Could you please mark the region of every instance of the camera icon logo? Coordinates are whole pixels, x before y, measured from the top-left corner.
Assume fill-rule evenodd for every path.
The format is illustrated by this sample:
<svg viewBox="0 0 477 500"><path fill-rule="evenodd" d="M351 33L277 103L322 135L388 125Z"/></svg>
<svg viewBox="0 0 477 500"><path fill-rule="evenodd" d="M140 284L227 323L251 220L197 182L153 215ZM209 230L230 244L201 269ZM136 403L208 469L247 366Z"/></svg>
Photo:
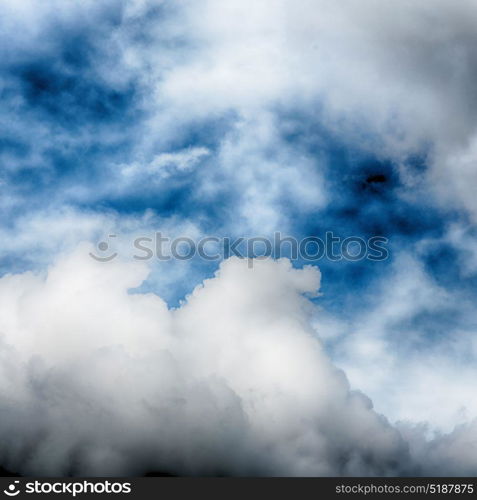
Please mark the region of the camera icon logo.
<svg viewBox="0 0 477 500"><path fill-rule="evenodd" d="M4 490L4 494L11 497L17 496L20 492L20 491L21 490L17 489L17 485L21 482L17 480L16 480L8 486L6 490Z"/></svg>
<svg viewBox="0 0 477 500"><path fill-rule="evenodd" d="M101 262L108 262L114 259L118 254L115 252L108 251L110 247L109 243L106 241L100 241L97 246L98 249L102 255L97 255L91 252L88 254L95 260ZM116 238L118 235L112 234L107 237L110 238Z"/></svg>

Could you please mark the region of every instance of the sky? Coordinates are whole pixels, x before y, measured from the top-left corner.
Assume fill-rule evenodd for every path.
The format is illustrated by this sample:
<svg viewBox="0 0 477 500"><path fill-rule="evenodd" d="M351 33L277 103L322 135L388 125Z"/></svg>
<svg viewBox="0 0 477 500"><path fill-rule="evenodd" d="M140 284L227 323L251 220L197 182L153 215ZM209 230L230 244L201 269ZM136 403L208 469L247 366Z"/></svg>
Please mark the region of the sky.
<svg viewBox="0 0 477 500"><path fill-rule="evenodd" d="M0 466L15 473L48 476L141 475L155 471L176 475L320 476L477 475L477 309L477 168L477 31L477 3L473 0L343 0L103 0L5 0L0 4L0 439ZM273 238L276 232L300 240L332 233L339 237L386 238L386 260L297 260L285 251L278 259L133 259L134 238L153 237L158 231L171 238ZM118 256L106 263L90 257L112 253Z"/></svg>

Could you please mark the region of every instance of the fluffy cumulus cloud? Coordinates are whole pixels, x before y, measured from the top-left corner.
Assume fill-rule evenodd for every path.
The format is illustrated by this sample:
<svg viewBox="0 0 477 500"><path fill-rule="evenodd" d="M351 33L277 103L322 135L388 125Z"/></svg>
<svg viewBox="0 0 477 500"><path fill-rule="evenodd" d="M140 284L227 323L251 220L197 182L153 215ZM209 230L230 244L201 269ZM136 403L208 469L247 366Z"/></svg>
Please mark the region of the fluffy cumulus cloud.
<svg viewBox="0 0 477 500"><path fill-rule="evenodd" d="M243 259L226 260L214 278L200 284L180 307L171 311L158 296L151 294L128 295L128 288L137 286L145 277L147 268L117 261L106 266L89 258L81 247L61 260L43 276L27 273L0 279L2 350L1 390L2 394L1 457L4 464L23 473L48 475L79 474L88 475L144 473L154 471L177 474L292 475L388 475L419 472L427 464L447 470L457 455L464 471L476 471L475 454L465 451L472 428L457 430L455 439L447 436L428 444L419 429L407 429L403 434L373 410L370 400L361 393L350 391L345 375L333 366L309 324L312 307L308 297L316 293L321 279L317 268L293 269L289 261L256 261L251 269ZM414 433L412 449L403 436Z"/></svg>
<svg viewBox="0 0 477 500"><path fill-rule="evenodd" d="M477 322L476 146L477 4L472 0L359 0L185 0L5 1L0 4L0 322L0 465L15 472L50 475L142 474L149 471L179 474L274 475L475 475ZM268 236L278 231L300 238L332 231L342 236L387 236L391 258L383 262L320 262L322 281L317 267L285 260L246 262L231 258L220 265L196 260L140 263L131 256L133 238L152 237L159 230L169 236ZM119 258L99 264L87 255L99 241L108 241Z"/></svg>

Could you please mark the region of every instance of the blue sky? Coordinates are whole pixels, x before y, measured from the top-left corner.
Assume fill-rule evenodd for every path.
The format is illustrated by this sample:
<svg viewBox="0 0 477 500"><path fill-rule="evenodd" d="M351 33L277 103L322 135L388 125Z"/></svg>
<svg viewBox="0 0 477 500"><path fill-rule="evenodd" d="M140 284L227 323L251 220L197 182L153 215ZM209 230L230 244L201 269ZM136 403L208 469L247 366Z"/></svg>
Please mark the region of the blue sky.
<svg viewBox="0 0 477 500"><path fill-rule="evenodd" d="M320 261L321 295L314 299L313 327L332 362L345 371L352 389L362 390L391 423L425 424L431 433L448 432L477 418L473 386L476 355L477 246L474 161L477 141L475 125L475 31L466 19L476 14L474 2L424 2L418 6L396 1L385 7L369 1L336 6L326 1L279 2L278 7L231 1L180 2L140 1L73 2L66 6L52 0L41 4L7 2L0 9L0 185L1 233L0 275L34 272L41 276L86 241L93 245L113 233L124 239L158 230L173 236L271 236L276 230L299 239L332 231L338 236L387 237L390 258L381 262ZM137 296L149 292L159 296L172 308L178 308L201 281L213 277L220 263L191 262L149 263L149 274L131 288ZM447 28L437 32L433 23L444 23Z"/></svg>

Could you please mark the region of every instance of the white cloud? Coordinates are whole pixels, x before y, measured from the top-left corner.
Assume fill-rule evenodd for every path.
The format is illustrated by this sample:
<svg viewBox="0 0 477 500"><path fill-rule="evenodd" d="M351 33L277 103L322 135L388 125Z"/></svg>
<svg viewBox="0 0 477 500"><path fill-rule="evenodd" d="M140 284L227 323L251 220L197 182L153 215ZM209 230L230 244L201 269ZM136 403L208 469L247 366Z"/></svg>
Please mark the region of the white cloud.
<svg viewBox="0 0 477 500"><path fill-rule="evenodd" d="M403 252L388 272L371 286L372 299L370 305L362 309L348 321L338 320L332 317L322 323L318 315L315 327L319 335L323 336L332 353L333 360L346 372L353 388L359 388L372 398L378 411L383 413L393 422L425 423L429 433L450 432L456 425L464 424L477 418L474 382L477 376L474 360L477 354L475 338L475 310L472 299L464 294L444 289L429 275L416 257Z"/></svg>
<svg viewBox="0 0 477 500"><path fill-rule="evenodd" d="M380 463L405 453L398 434L370 410L366 398L350 394L344 377L331 366L318 342L306 325L308 303L300 294L314 291L319 285L319 273L316 269L292 270L288 262L259 262L251 271L243 261L230 260L221 267L220 276L199 286L181 309L170 311L159 297L152 295L127 295L127 288L136 286L146 277L147 269L117 262L102 266L88 257L84 246L51 269L46 279L29 273L0 279L2 351L8 357L1 380L2 408L7 416L0 427L4 463L28 473L65 474L70 466L84 474L141 472L146 467L185 473L241 473L252 472L298 474L376 473L387 466ZM373 444L367 442L362 433L373 432ZM8 440L13 427L16 442Z"/></svg>
<svg viewBox="0 0 477 500"><path fill-rule="evenodd" d="M171 311L157 295L128 295L127 289L138 286L149 270L141 265L116 261L101 265L88 257L88 246L81 246L50 269L46 278L28 273L0 278L0 326L2 346L0 381L2 419L0 426L2 464L28 474L63 475L139 474L152 469L184 474L344 475L390 475L420 471L400 433L373 411L370 401L362 394L350 391L344 375L331 364L309 324L312 305L302 294L313 294L320 285L320 272L315 268L293 269L288 261L256 261L250 270L246 262L234 258L223 263L216 277L197 287L182 307ZM461 470L446 463L462 444L459 432L447 451L423 450L420 434L415 439L416 456L426 452L441 470L459 474ZM461 454L462 471L475 470L473 454Z"/></svg>
<svg viewBox="0 0 477 500"><path fill-rule="evenodd" d="M160 3L140 1L126 3L121 23L106 33L100 30L96 33L103 49L93 69L101 80L120 90L131 80L140 84L142 106L150 116L138 137L137 152L145 158L139 164L151 164L157 155L168 154L167 142L182 135L185 126L232 112L248 126L241 129L247 141L247 127L255 125L250 117L263 115L277 108L296 110L319 121L346 141L389 155L400 161L410 154L429 149L431 168L427 180L443 203L467 208L474 216L476 211L472 187L475 183L475 171L472 167L475 150L477 112L474 83L477 65L476 38L473 20L477 11L474 1L425 0L418 3L399 0L384 3L373 0L337 2L326 0L271 0L260 2L249 0L205 0L183 2L160 16L151 18L144 28L148 43L135 35L139 16ZM2 4L2 20L18 51L38 50L38 37L53 23L92 25L94 20L109 11L90 2L43 2L41 7L26 1ZM242 168L256 173L268 148L268 143L257 154L256 163L244 156ZM29 127L37 137L36 144L49 144L48 133L37 123L29 123ZM28 161L40 161L42 152L35 146L29 154ZM264 202L264 213L273 212L277 197ZM55 47L50 38L42 50L49 52ZM67 135L62 140L72 144L78 138ZM305 176L301 190L312 184ZM104 141L113 139L103 130ZM283 147L277 136L275 147ZM18 122L9 118L10 127ZM86 134L81 141L93 139Z"/></svg>
<svg viewBox="0 0 477 500"><path fill-rule="evenodd" d="M474 1L426 0L419 3L399 0L381 3L375 0L336 2L326 0L272 1L267 2L206 0L202 2L185 2L180 12L184 35L193 48L167 68L153 52L147 65L156 69L156 126L172 134L170 125L216 115L230 110L247 115L282 106L304 112L352 144L393 157L398 162L413 154L428 151L431 169L426 180L442 203L463 207L476 214L472 187L475 183L472 161L475 148L468 146L476 137L475 78L477 71L476 35L473 20L477 12Z"/></svg>
<svg viewBox="0 0 477 500"><path fill-rule="evenodd" d="M373 0L339 2L309 0L239 1L202 0L182 2L158 17L150 16L142 38L135 36L138 18L149 9L163 4L143 1L126 2L121 23L106 34L101 31L97 33L103 49L94 68L101 80L119 89L132 80L139 84L141 98L135 103L147 111L148 118L137 135L136 154L128 164L153 166L155 159L170 153L170 141L182 136L186 127L233 113L239 125L225 136L211 174L205 174L198 188L207 190L214 177L240 169L237 175L257 179L263 169L273 172L266 178L283 177L283 171L294 167L302 161L286 153L276 168L267 158L270 148L287 151L287 146L278 134L260 146L250 135L256 133L258 122L274 123L268 116L278 109L296 110L306 117L318 121L345 141L393 157L398 163L411 154L429 150L431 168L426 178L435 195L444 203L466 208L474 216L476 212L472 187L475 183L473 164L477 109L474 103L474 83L477 65L473 20L476 7L473 1L427 0L418 3L399 0L384 3ZM108 11L88 2L59 8L58 2L49 1L33 8L29 2L21 3L30 14L23 17L5 4L5 21L15 33L35 31L36 35L14 37L20 48L37 46L36 38L51 22L91 24L94 19ZM268 195L243 192L242 203L249 203L251 212L258 214L259 226L266 217L273 229L288 222L284 215L273 216L286 189L278 179ZM305 166L306 174L294 178L296 199L324 199L324 185L320 176L309 177L309 168ZM36 123L29 126L37 137L36 144L49 144L48 133ZM240 149L233 160L227 154L231 142L243 144ZM34 147L27 161L41 161L41 151ZM243 213L244 219L253 228L253 216ZM62 140L72 144L78 138L67 135ZM114 140L102 129L102 141ZM303 158L305 165L313 163L312 158ZM232 184L237 177L232 174L228 181ZM86 134L80 141L93 140Z"/></svg>
<svg viewBox="0 0 477 500"><path fill-rule="evenodd" d="M134 182L141 181L157 181L162 180L172 175L176 172L186 172L192 170L200 160L209 155L210 151L206 148L201 147L198 147L187 150L171 153L162 153L155 156L152 161L145 165L141 165L137 163L130 165L120 165L120 175L124 183L128 183L128 179L134 178Z"/></svg>

